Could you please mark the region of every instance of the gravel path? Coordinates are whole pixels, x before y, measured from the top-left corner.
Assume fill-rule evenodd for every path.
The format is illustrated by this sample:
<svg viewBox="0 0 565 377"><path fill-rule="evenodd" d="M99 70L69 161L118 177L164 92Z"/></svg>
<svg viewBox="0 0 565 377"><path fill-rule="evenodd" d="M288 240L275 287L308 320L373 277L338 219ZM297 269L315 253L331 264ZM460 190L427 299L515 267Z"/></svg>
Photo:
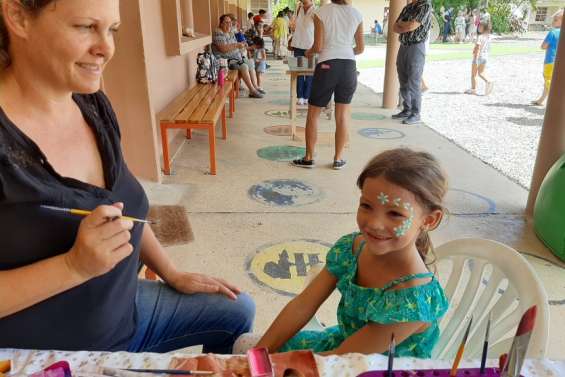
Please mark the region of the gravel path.
<svg viewBox="0 0 565 377"><path fill-rule="evenodd" d="M486 73L495 83L491 96L484 96L484 83L479 78L479 96L462 94L470 85L470 61L441 61L428 63L425 70L425 79L430 89L423 97L423 120L427 125L490 165L499 170L526 188L529 188L539 140L545 109L527 105L539 96L543 88L542 72L543 54L492 57L488 64ZM361 70L360 81L378 93L382 93L384 69L379 68Z"/></svg>

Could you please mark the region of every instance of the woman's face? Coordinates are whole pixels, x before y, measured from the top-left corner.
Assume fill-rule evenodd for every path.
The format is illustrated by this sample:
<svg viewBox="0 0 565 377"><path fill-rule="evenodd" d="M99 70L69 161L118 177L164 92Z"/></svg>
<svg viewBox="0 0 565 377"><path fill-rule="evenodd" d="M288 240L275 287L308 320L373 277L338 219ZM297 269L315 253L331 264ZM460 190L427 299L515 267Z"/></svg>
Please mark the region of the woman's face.
<svg viewBox="0 0 565 377"><path fill-rule="evenodd" d="M224 17L224 18L220 25L221 30L225 32L229 32L231 29L232 25L232 21L230 17Z"/></svg>
<svg viewBox="0 0 565 377"><path fill-rule="evenodd" d="M56 90L80 93L92 93L99 90L103 70L115 52L114 35L120 25L119 0L57 0L44 8L37 17L26 16L29 22L25 26L22 43L27 64L31 64L33 72L37 72L39 78Z"/></svg>

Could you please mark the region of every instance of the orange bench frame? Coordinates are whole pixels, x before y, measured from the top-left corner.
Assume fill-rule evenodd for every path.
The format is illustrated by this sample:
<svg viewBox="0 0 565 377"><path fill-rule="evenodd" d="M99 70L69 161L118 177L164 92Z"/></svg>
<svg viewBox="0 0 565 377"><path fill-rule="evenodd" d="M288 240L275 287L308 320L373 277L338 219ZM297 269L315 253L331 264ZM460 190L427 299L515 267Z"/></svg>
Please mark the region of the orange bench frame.
<svg viewBox="0 0 565 377"><path fill-rule="evenodd" d="M171 129L186 129L186 136L189 140L192 136L192 129L207 129L209 138L210 175L216 175L216 133L215 128L217 121L221 116L222 128L222 139L227 139L227 130L225 105L226 99L230 96L230 118L235 110L234 82L228 81L222 86L206 84L199 84L186 90L173 100L159 115L163 154L163 172L167 175L171 174L169 151L169 143L167 131Z"/></svg>

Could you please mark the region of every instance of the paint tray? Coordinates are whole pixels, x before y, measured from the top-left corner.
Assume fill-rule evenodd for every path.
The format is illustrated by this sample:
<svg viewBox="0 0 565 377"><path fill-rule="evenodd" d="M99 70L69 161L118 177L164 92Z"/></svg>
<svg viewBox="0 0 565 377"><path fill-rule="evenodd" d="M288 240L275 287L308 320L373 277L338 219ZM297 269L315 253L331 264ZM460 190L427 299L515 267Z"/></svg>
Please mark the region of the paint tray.
<svg viewBox="0 0 565 377"><path fill-rule="evenodd" d="M421 370L399 371L394 371L390 377L450 377L450 369L442 369L440 370ZM462 368L457 371L456 377L500 377L500 370L497 368L486 368L484 373L480 375L480 368ZM356 376L359 377L388 377L388 371L369 371Z"/></svg>
<svg viewBox="0 0 565 377"><path fill-rule="evenodd" d="M274 373L272 365L268 351L266 348L252 348L247 353L247 357L251 374L252 377L273 377Z"/></svg>

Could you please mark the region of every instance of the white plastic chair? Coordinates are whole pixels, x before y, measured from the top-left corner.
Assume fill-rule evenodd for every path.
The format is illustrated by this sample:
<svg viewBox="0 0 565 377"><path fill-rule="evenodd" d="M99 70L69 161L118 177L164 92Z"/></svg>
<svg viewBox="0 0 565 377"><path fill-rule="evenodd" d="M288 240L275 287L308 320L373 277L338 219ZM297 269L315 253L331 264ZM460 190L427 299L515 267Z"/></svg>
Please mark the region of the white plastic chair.
<svg viewBox="0 0 565 377"><path fill-rule="evenodd" d="M531 358L541 358L545 356L548 341L549 327L549 309L547 295L540 280L533 269L524 257L515 250L501 243L489 240L468 238L451 241L442 245L435 250L440 271L440 281L442 272L441 266L449 261L453 264L444 289L450 303L450 309L440 324L441 333L440 338L433 351L432 359L453 359L468 323L469 317L473 315L473 323L465 351L465 358L480 358L484 340L488 314L492 311L492 319L490 331L489 358L495 358L509 350L518 324L523 313L533 305L537 305L537 316L527 355Z"/></svg>

